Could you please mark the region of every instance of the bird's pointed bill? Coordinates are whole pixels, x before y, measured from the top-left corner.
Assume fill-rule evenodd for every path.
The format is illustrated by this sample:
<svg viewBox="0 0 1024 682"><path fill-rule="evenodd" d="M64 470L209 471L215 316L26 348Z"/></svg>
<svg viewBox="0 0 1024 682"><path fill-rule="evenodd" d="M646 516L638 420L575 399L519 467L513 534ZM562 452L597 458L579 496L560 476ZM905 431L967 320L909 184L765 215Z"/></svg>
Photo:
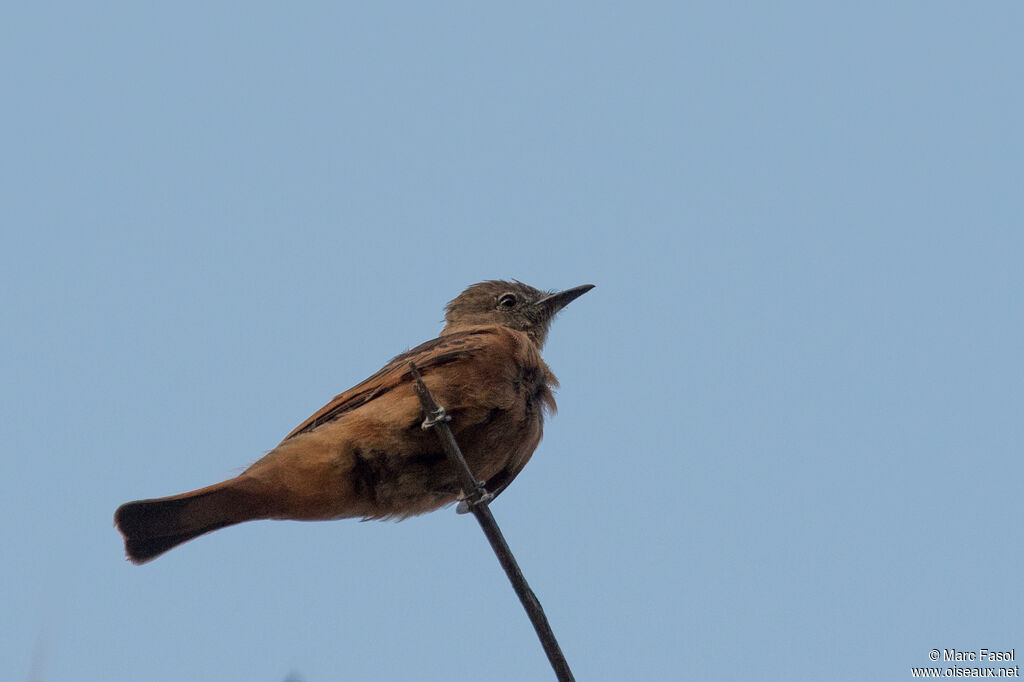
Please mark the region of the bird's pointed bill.
<svg viewBox="0 0 1024 682"><path fill-rule="evenodd" d="M550 294L537 301L535 305L540 306L546 306L553 315L566 306L575 299L593 289L595 285L591 284L583 285Z"/></svg>

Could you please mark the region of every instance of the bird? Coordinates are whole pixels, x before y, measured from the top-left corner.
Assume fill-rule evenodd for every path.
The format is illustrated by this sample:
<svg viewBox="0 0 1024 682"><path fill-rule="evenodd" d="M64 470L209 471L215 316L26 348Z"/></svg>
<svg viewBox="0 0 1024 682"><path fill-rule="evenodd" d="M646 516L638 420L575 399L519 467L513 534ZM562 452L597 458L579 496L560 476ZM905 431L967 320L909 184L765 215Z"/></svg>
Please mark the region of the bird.
<svg viewBox="0 0 1024 682"><path fill-rule="evenodd" d="M415 390L410 363L414 363L431 394L450 418L449 425L475 478L482 482L492 498L501 493L525 467L541 440L545 416L557 410L553 393L559 382L540 355L553 319L568 304L594 287L588 284L556 292L542 291L518 281L489 280L471 285L446 305L445 324L439 336L395 357L376 373L339 395L296 427L273 449L234 478L183 494L124 503L115 511L115 524L124 540L128 560L140 565L195 537L238 523L263 519L314 521L349 518L398 520L429 512L463 499L457 471L447 458L437 435L421 428L425 418Z"/></svg>

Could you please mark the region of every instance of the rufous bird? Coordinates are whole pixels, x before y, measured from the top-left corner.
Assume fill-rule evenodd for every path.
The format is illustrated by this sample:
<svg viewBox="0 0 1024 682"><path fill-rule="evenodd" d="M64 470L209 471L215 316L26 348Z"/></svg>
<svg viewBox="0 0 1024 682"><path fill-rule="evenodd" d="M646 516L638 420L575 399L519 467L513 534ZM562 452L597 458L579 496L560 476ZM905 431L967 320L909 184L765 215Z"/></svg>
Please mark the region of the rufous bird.
<svg viewBox="0 0 1024 682"><path fill-rule="evenodd" d="M125 503L115 512L115 523L124 537L129 560L142 564L197 536L238 523L260 519L325 520L347 518L400 519L438 509L463 497L456 471L447 458L436 434L421 428L425 416L415 391L409 363L414 362L435 400L451 418L449 425L472 472L493 497L505 489L526 465L541 440L545 413L553 413L556 407L552 391L559 383L540 355L553 317L569 303L594 287L588 284L552 294L515 281L487 281L472 285L448 304L442 334L396 357L375 374L336 397L292 431L278 446L233 479L180 495Z"/></svg>

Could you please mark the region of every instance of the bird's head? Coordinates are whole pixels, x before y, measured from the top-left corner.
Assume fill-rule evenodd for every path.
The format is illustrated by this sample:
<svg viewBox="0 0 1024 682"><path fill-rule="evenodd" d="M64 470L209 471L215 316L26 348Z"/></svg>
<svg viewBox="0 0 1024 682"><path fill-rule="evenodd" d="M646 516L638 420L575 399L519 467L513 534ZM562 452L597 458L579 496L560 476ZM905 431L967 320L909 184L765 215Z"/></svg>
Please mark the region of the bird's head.
<svg viewBox="0 0 1024 682"><path fill-rule="evenodd" d="M450 333L466 326L499 324L526 333L539 348L543 346L551 322L557 313L572 301L595 286L588 284L557 292L545 292L517 281L490 280L471 285L447 305L445 318L446 324L442 334Z"/></svg>

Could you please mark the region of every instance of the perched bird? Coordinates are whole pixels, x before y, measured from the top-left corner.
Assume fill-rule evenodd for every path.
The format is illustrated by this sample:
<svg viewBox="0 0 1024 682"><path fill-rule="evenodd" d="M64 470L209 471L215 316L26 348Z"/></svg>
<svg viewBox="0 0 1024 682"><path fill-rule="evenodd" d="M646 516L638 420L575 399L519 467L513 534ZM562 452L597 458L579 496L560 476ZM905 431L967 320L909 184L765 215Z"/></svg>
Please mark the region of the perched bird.
<svg viewBox="0 0 1024 682"><path fill-rule="evenodd" d="M436 434L421 428L424 416L408 366L413 360L434 398L451 416L450 426L472 472L494 496L507 487L527 463L541 439L545 412L556 410L552 390L558 382L539 354L555 314L594 285L585 285L551 294L515 281L487 281L470 286L447 305L446 324L439 337L399 355L371 377L339 395L287 435L279 445L235 478L201 489L169 497L129 502L117 509L114 520L124 539L129 560L141 564L199 535L237 523L259 519L323 520L344 518L399 519L437 509L461 498L458 475L447 459Z"/></svg>

